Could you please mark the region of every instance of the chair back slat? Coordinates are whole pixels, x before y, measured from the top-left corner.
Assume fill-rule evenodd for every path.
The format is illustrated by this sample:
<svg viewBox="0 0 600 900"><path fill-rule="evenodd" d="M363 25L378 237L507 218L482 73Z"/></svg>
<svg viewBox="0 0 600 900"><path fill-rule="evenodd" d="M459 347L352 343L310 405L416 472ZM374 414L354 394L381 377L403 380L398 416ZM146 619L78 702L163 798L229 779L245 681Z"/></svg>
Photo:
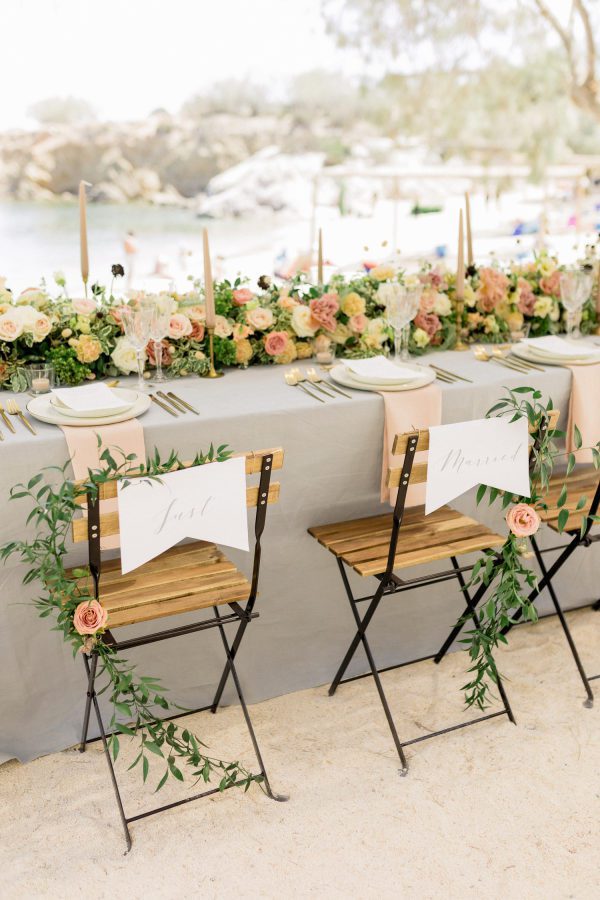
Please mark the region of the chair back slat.
<svg viewBox="0 0 600 900"><path fill-rule="evenodd" d="M427 479L427 473L428 467L427 463L415 463L413 465L409 480L411 485L425 483ZM400 484L400 479L403 469L400 467L388 469L387 479L386 483L388 488L397 488Z"/></svg>
<svg viewBox="0 0 600 900"><path fill-rule="evenodd" d="M246 475L258 474L261 470L263 456L273 454L272 469L281 469L283 465L284 453L283 448L275 448L244 453L234 454L232 458L246 456ZM99 500L109 500L117 497L117 485L120 477L116 477L98 485ZM148 474L135 470L127 471L127 479L141 477ZM175 467L171 471L192 467L193 461L186 461ZM85 506L88 501L84 493L76 498L78 505ZM76 482L80 488L87 483L84 481Z"/></svg>
<svg viewBox="0 0 600 900"><path fill-rule="evenodd" d="M409 433L400 433L395 435L392 450L392 455L400 455L406 452L409 437L415 432L411 432ZM420 430L416 448L416 452L421 451L425 451L429 449L429 429L424 430Z"/></svg>

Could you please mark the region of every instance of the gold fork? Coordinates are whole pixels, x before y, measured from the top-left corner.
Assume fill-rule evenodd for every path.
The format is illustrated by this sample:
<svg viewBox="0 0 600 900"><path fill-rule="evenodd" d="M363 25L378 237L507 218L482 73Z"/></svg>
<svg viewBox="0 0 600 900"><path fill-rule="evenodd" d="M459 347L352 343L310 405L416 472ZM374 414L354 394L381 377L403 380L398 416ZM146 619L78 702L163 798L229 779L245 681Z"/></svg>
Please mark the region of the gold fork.
<svg viewBox="0 0 600 900"><path fill-rule="evenodd" d="M0 401L0 415L6 426L12 433L15 433L15 429L12 423L6 414L3 407Z"/></svg>
<svg viewBox="0 0 600 900"><path fill-rule="evenodd" d="M309 380L306 376L300 369L296 367L291 370L294 377L296 381L300 386L305 386L301 383L309 381ZM332 399L334 395L330 393L316 383L314 383L310 380L311 385L327 398Z"/></svg>
<svg viewBox="0 0 600 900"><path fill-rule="evenodd" d="M291 386L295 386L300 388L306 393L314 399L324 404L325 400L313 393L304 385L299 382L294 372L291 371L284 374L284 378L287 384Z"/></svg>
<svg viewBox="0 0 600 900"><path fill-rule="evenodd" d="M327 391L331 390L351 400L352 396L331 383L322 378L313 367L312 367L307 370L306 374L309 381L317 387L321 384L327 385L322 389ZM331 393L330 396L334 396Z"/></svg>
<svg viewBox="0 0 600 900"><path fill-rule="evenodd" d="M505 357L497 356L490 354L484 349L480 347L481 348L473 348L473 352L477 360L485 362L492 361L497 363L510 370L523 374L527 374L531 371L515 361L506 359Z"/></svg>
<svg viewBox="0 0 600 900"><path fill-rule="evenodd" d="M20 418L23 423L33 435L36 435L37 433L31 424L24 415L19 406L15 400L7 400L7 410L10 415L17 416Z"/></svg>

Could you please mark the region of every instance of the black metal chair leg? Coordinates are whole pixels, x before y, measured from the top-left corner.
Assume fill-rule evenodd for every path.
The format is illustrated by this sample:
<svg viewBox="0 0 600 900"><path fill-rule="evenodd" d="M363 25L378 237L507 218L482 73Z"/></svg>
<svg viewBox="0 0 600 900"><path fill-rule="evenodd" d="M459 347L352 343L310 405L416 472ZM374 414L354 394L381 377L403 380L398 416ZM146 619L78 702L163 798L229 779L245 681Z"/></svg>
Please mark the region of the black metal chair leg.
<svg viewBox="0 0 600 900"><path fill-rule="evenodd" d="M594 700L594 695L585 671L562 609L550 578L547 582L547 587L558 617L562 627L585 690L588 698L584 701L585 708L592 708ZM546 578L548 573L544 563L543 558L536 541L534 537L531 537L531 544L543 577Z"/></svg>
<svg viewBox="0 0 600 900"><path fill-rule="evenodd" d="M211 712L215 714L219 704L230 673L230 665L228 660L225 666L211 706ZM231 646L231 656L234 660L245 632L248 622L243 620L239 626L233 642Z"/></svg>
<svg viewBox="0 0 600 900"><path fill-rule="evenodd" d="M92 686L91 695L91 700L94 706L95 711L105 755L108 765L112 783L121 819L124 831L127 848L127 853L131 849L132 841L125 813L117 782L113 764L107 740L99 705L92 678L92 668L94 672L97 665L97 653L92 654L92 666L90 667L87 656L83 656L86 669L88 673L89 682Z"/></svg>
<svg viewBox="0 0 600 900"><path fill-rule="evenodd" d="M592 609L595 611L600 611L600 599L595 603L593 604Z"/></svg>
<svg viewBox="0 0 600 900"><path fill-rule="evenodd" d="M287 801L289 798L284 795L275 794L271 787L255 733L243 693L233 658L232 653L228 643L223 625L219 623L219 631L221 636L227 659L228 666L232 676L254 750L260 769L260 773L264 779L265 790L270 799L281 802ZM214 611L217 618L220 619L220 613L215 606Z"/></svg>
<svg viewBox="0 0 600 900"><path fill-rule="evenodd" d="M93 654L92 658L91 667L89 664L87 655L83 656L84 664L88 677L88 685L84 715L81 740L79 750L81 753L85 752L87 739L94 687L98 658L98 654Z"/></svg>
<svg viewBox="0 0 600 900"><path fill-rule="evenodd" d="M497 672L497 682L498 690L510 722L516 725L516 721L501 678L500 674ZM451 557L452 564L457 574L457 578L469 605L472 606L471 598L462 573L458 564L456 557ZM479 629L479 618L475 608L471 609L471 617L477 629Z"/></svg>

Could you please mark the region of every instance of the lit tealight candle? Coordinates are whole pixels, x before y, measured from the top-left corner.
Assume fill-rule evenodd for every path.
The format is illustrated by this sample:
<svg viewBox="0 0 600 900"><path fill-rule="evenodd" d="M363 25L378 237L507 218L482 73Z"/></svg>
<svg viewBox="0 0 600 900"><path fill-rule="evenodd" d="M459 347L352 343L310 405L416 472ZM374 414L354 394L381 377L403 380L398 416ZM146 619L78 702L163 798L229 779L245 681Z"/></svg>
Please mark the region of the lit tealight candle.
<svg viewBox="0 0 600 900"><path fill-rule="evenodd" d="M44 377L38 377L32 379L31 383L31 387L34 392L39 393L44 393L49 391L50 387L50 382L48 378Z"/></svg>

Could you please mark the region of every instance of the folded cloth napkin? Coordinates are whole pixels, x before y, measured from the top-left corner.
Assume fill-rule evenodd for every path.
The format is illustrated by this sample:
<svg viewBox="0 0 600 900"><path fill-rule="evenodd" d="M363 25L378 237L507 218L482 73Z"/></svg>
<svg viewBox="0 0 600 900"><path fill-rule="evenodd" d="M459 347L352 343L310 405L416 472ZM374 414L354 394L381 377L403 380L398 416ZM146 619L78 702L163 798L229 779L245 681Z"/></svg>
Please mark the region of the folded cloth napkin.
<svg viewBox="0 0 600 900"><path fill-rule="evenodd" d="M596 444L600 439L600 364L581 366L568 366L572 374L572 380L567 429L567 451L575 452L573 437L574 424L578 427L583 440L583 447L588 448ZM578 464L592 462L592 454L590 449L583 449L575 453Z"/></svg>
<svg viewBox="0 0 600 900"><path fill-rule="evenodd" d="M122 451L125 455L136 454L136 459L129 465L135 468L145 461L146 457L143 428L139 420L134 418L123 422L101 426L80 427L60 425L66 440L76 481L87 479L89 469L96 470L105 466L100 460L100 454L109 447L118 464L122 463L118 451ZM111 535L101 539L101 549L112 549L119 546L119 535ZM102 501L101 510L103 514L117 509L117 499ZM98 448L98 435L101 439L101 446Z"/></svg>
<svg viewBox="0 0 600 900"><path fill-rule="evenodd" d="M402 456L393 456L391 452L395 435L399 433L425 429L441 424L442 408L442 393L438 384L432 383L425 387L411 391L389 392L380 392L384 402L385 420L384 427L381 490L381 502L388 501L393 506L396 500L397 492L396 488L390 490L386 485L388 468L401 466ZM405 506L417 506L425 503L425 484L409 486ZM427 451L415 454L415 462L426 462Z"/></svg>

